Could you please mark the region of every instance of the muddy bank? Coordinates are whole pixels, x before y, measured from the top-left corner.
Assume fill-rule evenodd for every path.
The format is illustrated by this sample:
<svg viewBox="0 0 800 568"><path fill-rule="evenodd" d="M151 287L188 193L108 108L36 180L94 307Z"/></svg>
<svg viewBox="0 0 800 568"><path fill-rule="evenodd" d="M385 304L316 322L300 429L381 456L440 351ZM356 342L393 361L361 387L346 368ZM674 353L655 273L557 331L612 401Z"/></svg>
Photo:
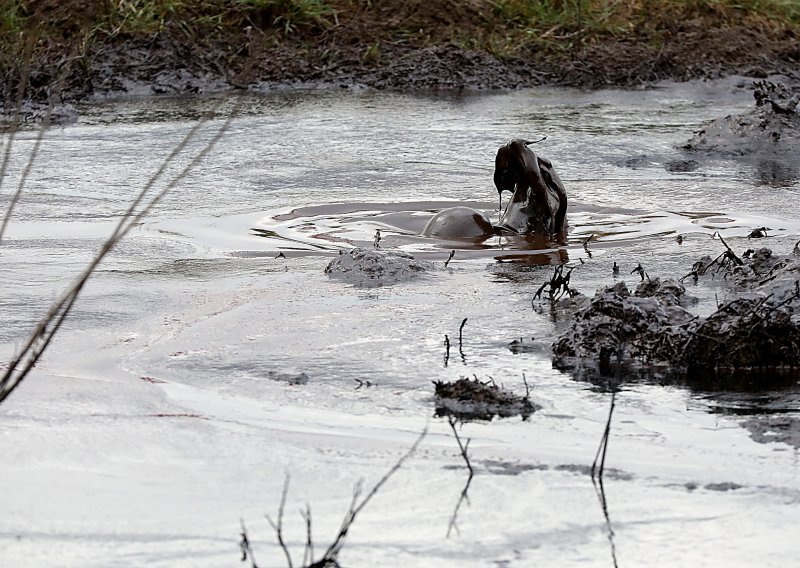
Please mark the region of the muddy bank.
<svg viewBox="0 0 800 568"><path fill-rule="evenodd" d="M233 7L213 2L168 11L154 2L150 12L134 12L128 4L103 9L82 0L61 2L47 1L23 7L0 28L2 92L5 113L11 111L20 99L42 104L50 95L60 102L121 95L203 93L232 89L260 90L302 86L415 90L477 90L510 89L546 84L594 88L606 86L636 87L667 79L682 80L714 78L735 73L762 78L775 73L798 76L800 52L793 23L738 11L696 11L688 6L675 13L673 5L654 16L633 5L616 5L614 15L563 11L551 15L552 21L536 19L527 5L511 2L433 0L428 2L403 2L392 0L368 4L345 1L275 4L237 3Z"/></svg>

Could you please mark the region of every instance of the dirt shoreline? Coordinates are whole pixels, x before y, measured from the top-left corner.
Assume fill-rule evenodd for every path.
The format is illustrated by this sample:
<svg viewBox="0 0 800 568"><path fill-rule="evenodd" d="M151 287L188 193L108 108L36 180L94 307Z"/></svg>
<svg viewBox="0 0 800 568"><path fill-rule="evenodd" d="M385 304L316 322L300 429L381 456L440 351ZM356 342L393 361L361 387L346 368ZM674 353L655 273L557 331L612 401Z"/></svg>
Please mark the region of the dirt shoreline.
<svg viewBox="0 0 800 568"><path fill-rule="evenodd" d="M337 17L296 25L290 33L276 25L275 13L240 9L227 15L224 24L200 24L202 13L194 12L166 20L139 22L140 28L112 27L114 12L101 21L92 3L84 0L44 0L17 33L0 34L1 110L8 115L23 102L31 109L48 102L63 103L130 95L209 93L230 90L262 91L281 88L361 88L406 91L491 91L550 85L594 89L606 87L643 88L665 80L684 81L740 75L761 79L778 74L800 81L800 43L795 25L752 15L664 12L648 20L649 14L629 14L624 26L598 30L581 21L535 29L498 14L496 4L482 0L386 1L365 6L345 0L331 0Z"/></svg>
<svg viewBox="0 0 800 568"><path fill-rule="evenodd" d="M595 89L607 87L636 88L647 87L664 80L683 81L713 79L733 75L764 78L774 75L785 75L800 80L800 44L793 38L769 38L749 30L730 28L707 33L689 32L676 37L656 50L650 46L626 39L588 45L567 53L530 53L528 57L502 59L482 50L470 50L451 43L422 47L380 44L380 59L372 60L363 56L369 46L310 45L304 41L283 42L246 57L230 59L226 46L211 45L199 50L165 35L146 42L132 39L117 44L98 46L62 92L62 100L69 101L85 99L96 95L209 93L227 90L263 90L298 87L333 88L365 88L402 91L434 90L455 91L507 90L547 85Z"/></svg>

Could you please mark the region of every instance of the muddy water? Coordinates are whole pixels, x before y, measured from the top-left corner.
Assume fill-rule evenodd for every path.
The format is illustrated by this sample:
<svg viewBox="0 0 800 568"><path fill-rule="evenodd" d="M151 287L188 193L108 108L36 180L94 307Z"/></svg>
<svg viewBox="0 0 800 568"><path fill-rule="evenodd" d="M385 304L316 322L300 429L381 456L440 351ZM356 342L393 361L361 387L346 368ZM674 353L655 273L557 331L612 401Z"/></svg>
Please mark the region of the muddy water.
<svg viewBox="0 0 800 568"><path fill-rule="evenodd" d="M491 95L417 96L375 93L289 92L242 99L238 116L213 151L110 256L91 283L48 355L0 413L3 483L21 488L0 508L0 544L20 567L65 558L68 564L218 565L235 561L239 517L253 522L252 535L263 558L279 553L261 514L276 509L285 471L292 474L291 512L308 500L314 509L320 550L335 531L355 480L377 481L428 423L430 435L353 531L342 558L352 565L418 566L647 565L659 557L662 565L789 565L795 560L793 528L800 519L797 445L798 389L794 386L767 392L705 392L680 385L626 384L620 391L607 463L614 469L606 481L607 517L586 474L605 424L609 400L606 390L551 369L548 346L569 315L530 301L557 262L575 266L571 284L586 294L613 281L612 264L629 283L639 263L653 276L683 276L699 256L724 252L715 231L737 250L762 244L787 254L800 235L800 181L785 176L775 183L766 164L703 160L695 171L672 173L665 164L687 158L676 148L707 120L750 107L750 93L731 82L674 86L643 92L544 90ZM9 355L53 299L91 257L122 211L184 134L207 111L218 115L168 170L176 173L212 135L236 101L212 99L136 99L88 106L76 124L48 131L0 253L3 359ZM491 178L494 153L509 138L547 136L536 150L554 162L570 195L569 238L562 244L496 237L480 243L442 242L418 236L427 219L443 207L463 203L498 215ZM457 520L458 534L445 537L466 472L451 431L433 415L431 382L474 375L524 393L524 375L541 410L528 419L464 425L477 475ZM327 278L322 269L343 248L371 244L378 229L383 248L404 250L436 262L440 269L415 281L377 289L356 289ZM0 199L16 184L37 135L33 129L18 136ZM728 293L723 285L705 284L691 289L705 313ZM301 552L305 533L293 517L291 543ZM769 227L765 241L748 241L751 228ZM457 350L458 327L466 317L463 345ZM445 359L444 334L451 339L450 357Z"/></svg>

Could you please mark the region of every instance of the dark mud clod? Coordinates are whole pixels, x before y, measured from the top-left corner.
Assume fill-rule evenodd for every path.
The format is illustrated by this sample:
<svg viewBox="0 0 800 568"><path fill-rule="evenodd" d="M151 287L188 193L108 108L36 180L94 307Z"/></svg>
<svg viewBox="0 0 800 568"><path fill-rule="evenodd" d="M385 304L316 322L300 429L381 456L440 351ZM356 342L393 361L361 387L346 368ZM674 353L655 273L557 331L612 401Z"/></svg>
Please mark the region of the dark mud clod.
<svg viewBox="0 0 800 568"><path fill-rule="evenodd" d="M614 277L618 277L619 275L620 270L616 262L614 262L613 265L612 270L612 274Z"/></svg>
<svg viewBox="0 0 800 568"><path fill-rule="evenodd" d="M751 231L748 235L748 239L757 238L763 238L768 236L766 227L759 227L761 228L756 228Z"/></svg>
<svg viewBox="0 0 800 568"><path fill-rule="evenodd" d="M521 397L497 385L492 381L483 382L476 378L470 379L463 377L454 382L434 381L436 410L435 416L440 417L444 416L453 417L461 421L474 420L492 420L494 416L509 417L520 415L524 420L535 411L535 406L530 400L528 395Z"/></svg>
<svg viewBox="0 0 800 568"><path fill-rule="evenodd" d="M512 341L508 345L508 347L511 352L515 354L524 353L534 352L538 350L533 341L536 339L533 337L529 337L530 341L528 341L524 338L521 337Z"/></svg>
<svg viewBox="0 0 800 568"><path fill-rule="evenodd" d="M755 385L784 382L783 375L800 374L800 265L797 259L776 257L766 248L748 251L740 259L723 240L726 250L714 261L706 257L694 265L691 274L696 282L700 276L724 271L723 278L730 282L734 299L717 305L717 311L706 317L694 316L684 309L689 300L682 285L676 281L655 279L641 282L632 295L622 282L597 292L589 305L577 312L571 328L553 342L554 367L572 370L586 378L623 373L625 378L653 376L684 381L716 389L722 376L729 385L745 377L748 384ZM708 272L716 263L717 272Z"/></svg>
<svg viewBox="0 0 800 568"><path fill-rule="evenodd" d="M279 254L274 258L278 259L281 258L285 259L286 257L284 253L283 252L279 252ZM340 253L341 255L341 250Z"/></svg>

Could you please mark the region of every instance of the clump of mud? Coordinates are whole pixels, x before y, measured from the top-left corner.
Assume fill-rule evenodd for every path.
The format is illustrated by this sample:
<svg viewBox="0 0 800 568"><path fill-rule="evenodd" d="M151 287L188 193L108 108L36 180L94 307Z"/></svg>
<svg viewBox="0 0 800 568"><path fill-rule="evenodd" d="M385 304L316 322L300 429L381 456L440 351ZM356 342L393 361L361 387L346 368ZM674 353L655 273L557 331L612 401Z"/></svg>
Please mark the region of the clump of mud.
<svg viewBox="0 0 800 568"><path fill-rule="evenodd" d="M331 261L325 269L325 273L332 277L339 279L358 287L374 287L393 284L411 279L434 268L433 264L427 261L417 259L407 253L396 251L386 251L379 249L356 248L340 255Z"/></svg>
<svg viewBox="0 0 800 568"><path fill-rule="evenodd" d="M670 279L662 281L656 278L641 283L632 294L624 282L619 282L609 287L599 290L586 306L576 312L572 326L553 343L554 367L561 369L568 369L589 367L598 370L602 376L611 374L613 364L661 365L679 357L681 347L688 339L688 324L695 318L681 305L689 302L682 284Z"/></svg>
<svg viewBox="0 0 800 568"><path fill-rule="evenodd" d="M454 382L434 381L436 410L435 417L450 416L460 420L492 420L495 416L504 417L520 416L525 420L537 409L528 396L521 397L497 385L491 380L483 382L476 378L470 379L463 377Z"/></svg>
<svg viewBox="0 0 800 568"><path fill-rule="evenodd" d="M730 283L733 298L707 317L696 317L686 310L688 300L683 285L673 280L642 281L632 296L624 282L598 291L588 305L577 312L571 327L553 342L554 367L562 369L570 369L589 376L598 372L602 376L656 373L689 380L711 386L720 374L766 376L772 371L777 380L787 372L800 372L800 257L775 257L769 249L748 250L741 258L729 250L715 260L705 257L696 263L687 276L720 278Z"/></svg>
<svg viewBox="0 0 800 568"><path fill-rule="evenodd" d="M766 181L778 181L796 178L798 171L796 149L800 140L800 86L788 87L780 83L761 81L754 83L755 107L744 113L716 119L695 134L682 148L691 152L713 156L742 159L753 162L762 170Z"/></svg>

